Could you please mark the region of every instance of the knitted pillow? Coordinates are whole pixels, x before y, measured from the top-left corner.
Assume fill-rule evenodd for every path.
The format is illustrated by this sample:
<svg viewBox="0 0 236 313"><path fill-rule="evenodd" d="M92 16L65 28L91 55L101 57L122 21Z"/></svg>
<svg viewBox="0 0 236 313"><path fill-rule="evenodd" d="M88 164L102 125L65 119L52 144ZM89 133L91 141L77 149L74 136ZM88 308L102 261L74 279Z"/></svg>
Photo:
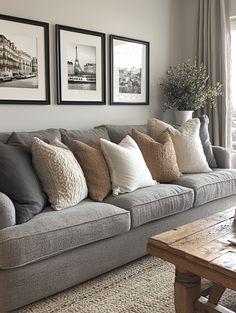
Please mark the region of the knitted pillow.
<svg viewBox="0 0 236 313"><path fill-rule="evenodd" d="M33 164L45 190L49 198L52 208L56 210L60 210L77 204L82 200L87 197L88 191L83 171L71 151L56 138L51 144L47 144L35 136L32 143Z"/></svg>

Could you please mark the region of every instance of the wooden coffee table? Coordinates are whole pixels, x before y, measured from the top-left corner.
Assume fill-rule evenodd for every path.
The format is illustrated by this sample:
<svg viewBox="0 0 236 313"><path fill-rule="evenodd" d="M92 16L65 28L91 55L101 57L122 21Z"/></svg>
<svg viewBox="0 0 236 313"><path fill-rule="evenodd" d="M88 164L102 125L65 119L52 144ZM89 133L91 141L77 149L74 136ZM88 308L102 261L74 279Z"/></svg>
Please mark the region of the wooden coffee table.
<svg viewBox="0 0 236 313"><path fill-rule="evenodd" d="M234 219L235 207L225 211L180 227L153 237L149 239L147 248L149 253L176 265L175 290L175 308L177 313L231 313L233 312L217 304L218 303L225 289L228 288L236 291L236 247L228 242L228 239L236 237L236 222ZM210 284L205 284L206 288L201 289L203 280L213 282ZM209 298L204 297L209 294Z"/></svg>

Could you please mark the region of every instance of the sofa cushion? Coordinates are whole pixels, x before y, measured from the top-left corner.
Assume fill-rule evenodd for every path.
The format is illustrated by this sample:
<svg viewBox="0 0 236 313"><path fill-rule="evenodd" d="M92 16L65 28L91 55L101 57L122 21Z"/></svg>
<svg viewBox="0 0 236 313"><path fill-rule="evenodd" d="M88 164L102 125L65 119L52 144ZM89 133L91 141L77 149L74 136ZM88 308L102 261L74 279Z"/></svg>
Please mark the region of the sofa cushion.
<svg viewBox="0 0 236 313"><path fill-rule="evenodd" d="M117 195L121 193L131 192L139 188L150 186L156 184L156 181L153 180L150 172L145 162L141 152L138 146L134 140L128 135L118 144L102 139L101 140L101 147L108 165L110 173L112 185L113 194Z"/></svg>
<svg viewBox="0 0 236 313"><path fill-rule="evenodd" d="M88 188L89 195L92 200L97 201L102 201L111 191L111 181L108 167L101 149L100 143L93 142L89 145L84 143L80 141L75 140L73 147L73 152L75 156L82 168L85 176Z"/></svg>
<svg viewBox="0 0 236 313"><path fill-rule="evenodd" d="M131 224L132 228L134 228L152 221L174 214L190 209L193 205L194 197L193 190L183 187L175 185L169 184L156 184L156 185L140 189L130 193L124 194L114 197L115 196L110 196L105 199L105 203L106 202L130 211L131 217Z"/></svg>
<svg viewBox="0 0 236 313"><path fill-rule="evenodd" d="M77 204L88 196L88 191L86 181L82 170L74 155L69 149L69 148L56 138L51 144L48 144L36 137L33 140L32 146L33 164L42 183L43 187L49 198L49 201L53 209L58 210L64 209Z"/></svg>
<svg viewBox="0 0 236 313"><path fill-rule="evenodd" d="M7 143L7 142L9 138L12 133L13 132L0 132L0 142Z"/></svg>
<svg viewBox="0 0 236 313"><path fill-rule="evenodd" d="M136 129L143 133L147 133L147 125L111 125L107 124L109 125L103 125L95 127L95 129L99 129L106 128L107 130L111 141L117 144L119 144L127 135L131 136L132 134L132 129Z"/></svg>
<svg viewBox="0 0 236 313"><path fill-rule="evenodd" d="M24 223L31 219L35 215L42 211L46 204L47 199L39 180L33 168L32 163L31 156L27 149L23 147L5 144L0 141L0 191L6 194L11 199L15 206L17 223Z"/></svg>
<svg viewBox="0 0 236 313"><path fill-rule="evenodd" d="M41 260L87 244L124 233L130 229L130 216L129 212L117 207L108 204L95 202L87 199L75 206L61 211L54 211L47 209L24 225L17 225L0 230L0 269L18 267L23 265Z"/></svg>
<svg viewBox="0 0 236 313"><path fill-rule="evenodd" d="M198 206L211 201L226 197L231 195L236 194L236 170L230 169L213 169L213 171L209 173L205 173L187 174L177 179L174 183L175 184L194 189L195 197L194 206Z"/></svg>
<svg viewBox="0 0 236 313"><path fill-rule="evenodd" d="M204 115L199 117L201 125L200 126L200 131L199 133L201 141L206 158L210 168L216 168L217 166L215 158L213 152L208 128L209 124L209 119L207 115Z"/></svg>
<svg viewBox="0 0 236 313"><path fill-rule="evenodd" d="M72 141L75 140L81 141L88 144L92 141L99 142L100 138L102 138L110 141L110 137L109 136L106 128L104 127L100 127L102 128L96 129L78 130L74 130L60 129L62 140L63 143L67 145L70 149L73 149L73 145Z"/></svg>
<svg viewBox="0 0 236 313"><path fill-rule="evenodd" d="M31 148L33 138L36 137L37 137L47 143L49 143L55 139L55 138L59 138L57 139L61 140L61 135L59 129L51 128L49 129L36 131L28 132L13 132L8 139L7 143L10 144L18 145L22 145L28 148Z"/></svg>
<svg viewBox="0 0 236 313"><path fill-rule="evenodd" d="M151 137L156 140L156 139L163 131L167 129L170 133L174 146L176 154L178 164L179 168L182 173L189 173L210 172L211 170L208 165L199 134L200 126L200 119L196 118L188 120L180 127L176 129L169 124L157 119L152 118L148 120L148 131Z"/></svg>
<svg viewBox="0 0 236 313"><path fill-rule="evenodd" d="M138 145L143 155L145 161L152 175L152 178L160 182L171 182L183 174L179 170L177 162L176 155L174 147L172 140L168 131L164 131L161 135L154 140L149 136L140 132L134 128L132 131L132 135L134 139Z"/></svg>

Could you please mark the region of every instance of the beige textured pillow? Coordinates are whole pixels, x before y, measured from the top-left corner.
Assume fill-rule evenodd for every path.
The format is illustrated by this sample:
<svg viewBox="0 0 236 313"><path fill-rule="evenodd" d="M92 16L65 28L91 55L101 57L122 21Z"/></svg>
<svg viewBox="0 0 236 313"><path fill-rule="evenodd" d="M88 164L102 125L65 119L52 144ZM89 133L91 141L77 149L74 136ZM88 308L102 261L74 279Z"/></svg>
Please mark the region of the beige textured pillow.
<svg viewBox="0 0 236 313"><path fill-rule="evenodd" d="M111 192L111 181L109 173L108 166L103 155L102 151L100 147L100 143L93 142L88 145L80 141L74 140L73 143L73 152L76 158L79 162L83 170L86 180L88 188L89 195L92 200L97 201L103 201L106 196Z"/></svg>
<svg viewBox="0 0 236 313"><path fill-rule="evenodd" d="M152 178L160 182L169 182L174 180L181 176L177 162L176 155L172 140L168 131L163 132L160 136L157 137L156 141L149 136L140 132L134 128L132 131L132 136L138 145L143 155L145 161L152 175Z"/></svg>
<svg viewBox="0 0 236 313"><path fill-rule="evenodd" d="M211 170L206 159L203 149L199 134L200 126L200 121L197 117L189 120L182 125L179 129L176 129L170 125L164 122L157 119L152 119L148 120L148 132L150 136L155 140L163 131L167 129L170 133L174 146L176 154L178 165L181 172L186 173L211 172Z"/></svg>
<svg viewBox="0 0 236 313"><path fill-rule="evenodd" d="M44 190L47 194L50 202L53 209L60 210L75 205L88 196L88 191L85 178L81 168L71 151L56 138L51 144L47 144L35 136L32 143L32 148L33 164L42 183Z"/></svg>

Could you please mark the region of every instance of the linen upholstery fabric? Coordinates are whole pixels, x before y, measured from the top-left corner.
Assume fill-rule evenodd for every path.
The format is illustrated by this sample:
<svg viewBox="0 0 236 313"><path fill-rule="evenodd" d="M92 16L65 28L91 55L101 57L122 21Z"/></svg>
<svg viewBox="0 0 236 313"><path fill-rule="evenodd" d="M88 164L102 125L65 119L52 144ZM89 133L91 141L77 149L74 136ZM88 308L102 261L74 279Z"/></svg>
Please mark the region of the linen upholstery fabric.
<svg viewBox="0 0 236 313"><path fill-rule="evenodd" d="M134 128L132 131L132 136L138 145L143 155L145 161L152 175L153 179L159 182L169 182L174 180L178 178L181 174L178 166L175 152L172 140L168 131L164 132L154 140L149 136L140 132Z"/></svg>
<svg viewBox="0 0 236 313"><path fill-rule="evenodd" d="M71 151L57 139L54 140L51 145L44 142L38 138L34 137L32 145L33 163L38 175L49 198L52 208L56 210L60 210L75 205L87 197L88 193L86 182L82 169Z"/></svg>
<svg viewBox="0 0 236 313"><path fill-rule="evenodd" d="M59 211L47 210L43 212L22 227L22 225L10 227L0 231L0 269L12 268L35 262L47 258L51 257L72 249L126 232L130 229L130 216L129 212L117 207L103 203L101 204L87 199L77 205L66 210Z"/></svg>
<svg viewBox="0 0 236 313"><path fill-rule="evenodd" d="M3 193L0 192L0 230L7 227L12 226L16 224L16 217L15 208L13 203L9 197Z"/></svg>
<svg viewBox="0 0 236 313"><path fill-rule="evenodd" d="M137 259L147 254L147 242L150 237L165 231L172 229L200 218L208 216L233 206L236 200L236 196L233 196L208 203L208 204L175 214L140 226L120 235L79 247L40 261L10 270L0 270L0 281L5 283L0 284L0 301L2 312L7 312L45 297L52 295L104 273ZM34 283L37 282L37 287Z"/></svg>
<svg viewBox="0 0 236 313"><path fill-rule="evenodd" d="M32 143L33 138L36 137L47 143L53 142L52 141L57 137L60 141L61 139L61 135L59 129L51 128L49 129L36 131L28 132L13 132L10 137L9 137L7 142L8 144L21 145L31 149Z"/></svg>
<svg viewBox="0 0 236 313"><path fill-rule="evenodd" d="M212 146L210 141L209 130L208 132L209 119L207 115L204 115L199 117L200 121L200 137L204 152L208 163L210 168L216 168L217 166L215 158L213 153Z"/></svg>
<svg viewBox="0 0 236 313"><path fill-rule="evenodd" d="M15 207L17 223L25 223L42 210L46 204L46 196L43 191L40 183L36 175L32 166L31 155L24 148L16 146L0 143L0 191L7 195L13 202Z"/></svg>
<svg viewBox="0 0 236 313"><path fill-rule="evenodd" d="M111 191L111 183L108 166L101 150L100 143L96 143L94 142L89 145L79 141L73 141L73 152L78 161L81 166L85 176L88 188L89 195L92 200L97 201L102 201Z"/></svg>
<svg viewBox="0 0 236 313"><path fill-rule="evenodd" d="M151 137L155 139L167 128L170 133L174 146L176 154L178 165L181 172L184 173L210 172L211 170L208 165L203 149L199 134L200 126L200 120L196 118L186 121L178 130L166 123L157 119L152 119L148 120L148 130Z"/></svg>
<svg viewBox="0 0 236 313"><path fill-rule="evenodd" d="M122 208L126 210L130 211L131 217L131 227L134 228L158 219L184 211L190 209L193 205L194 198L194 194L192 189L176 185L168 184L156 184L156 185L149 187L139 189L131 193L119 195L118 197L114 197L110 196L105 199L105 202Z"/></svg>
<svg viewBox="0 0 236 313"><path fill-rule="evenodd" d="M205 173L187 174L181 177L174 182L176 184L190 188L194 189L195 197L194 206L198 206L209 202L215 200L227 197L236 194L236 170L230 169L214 169L212 172L207 174Z"/></svg>
<svg viewBox="0 0 236 313"><path fill-rule="evenodd" d="M78 130L74 130L60 129L62 140L62 142L68 146L71 150L73 149L73 145L72 141L75 140L81 141L88 144L92 141L97 142L99 142L100 138L102 138L110 141L110 138L106 129L107 128L102 127L98 129Z"/></svg>
<svg viewBox="0 0 236 313"><path fill-rule="evenodd" d="M103 125L95 127L96 129L105 128L107 129L109 136L111 141L117 144L119 144L123 138L124 139L127 135L131 136L132 134L132 129L134 128L138 130L143 133L147 133L147 125L111 125L107 124L109 125Z"/></svg>
<svg viewBox="0 0 236 313"><path fill-rule="evenodd" d="M140 150L138 146L132 138L128 134L121 142L119 145L108 141L104 139L100 139L102 148L104 155L109 167L111 178L112 184L113 194L117 195L120 193L130 192L143 187L153 185L156 183L152 178L151 174L147 167Z"/></svg>

